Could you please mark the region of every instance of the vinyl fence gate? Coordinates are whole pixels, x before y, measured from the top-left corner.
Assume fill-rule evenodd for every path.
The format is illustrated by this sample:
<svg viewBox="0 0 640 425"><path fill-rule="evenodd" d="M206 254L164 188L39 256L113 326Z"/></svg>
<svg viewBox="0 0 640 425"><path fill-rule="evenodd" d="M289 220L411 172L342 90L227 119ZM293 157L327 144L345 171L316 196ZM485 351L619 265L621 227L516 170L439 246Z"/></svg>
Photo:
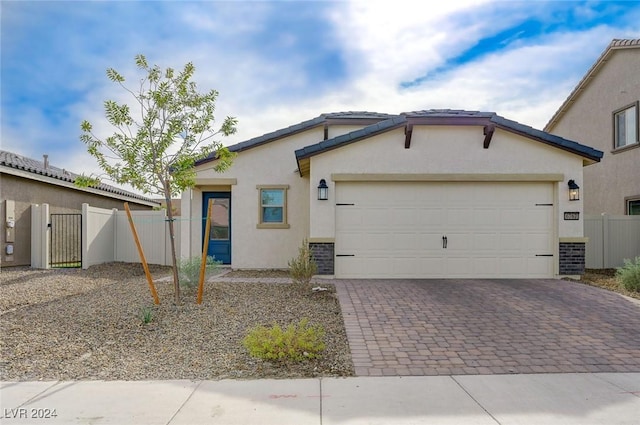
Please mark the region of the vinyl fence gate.
<svg viewBox="0 0 640 425"><path fill-rule="evenodd" d="M82 265L82 214L50 214L51 237L50 246L50 266L54 268L80 268Z"/></svg>

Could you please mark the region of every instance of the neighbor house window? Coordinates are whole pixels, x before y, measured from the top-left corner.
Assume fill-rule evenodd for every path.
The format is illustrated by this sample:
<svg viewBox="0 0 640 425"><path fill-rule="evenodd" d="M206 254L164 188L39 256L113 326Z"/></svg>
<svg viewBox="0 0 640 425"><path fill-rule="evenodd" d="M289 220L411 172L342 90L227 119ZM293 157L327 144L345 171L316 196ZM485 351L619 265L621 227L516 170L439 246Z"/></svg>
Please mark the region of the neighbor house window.
<svg viewBox="0 0 640 425"><path fill-rule="evenodd" d="M259 217L258 228L289 228L287 220L287 195L288 185L261 185L257 187L259 195Z"/></svg>
<svg viewBox="0 0 640 425"><path fill-rule="evenodd" d="M613 116L614 124L614 148L621 148L638 143L638 101L636 103L615 112Z"/></svg>
<svg viewBox="0 0 640 425"><path fill-rule="evenodd" d="M630 200L625 201L627 202L627 206L626 210L628 215L640 215L640 198L636 199Z"/></svg>

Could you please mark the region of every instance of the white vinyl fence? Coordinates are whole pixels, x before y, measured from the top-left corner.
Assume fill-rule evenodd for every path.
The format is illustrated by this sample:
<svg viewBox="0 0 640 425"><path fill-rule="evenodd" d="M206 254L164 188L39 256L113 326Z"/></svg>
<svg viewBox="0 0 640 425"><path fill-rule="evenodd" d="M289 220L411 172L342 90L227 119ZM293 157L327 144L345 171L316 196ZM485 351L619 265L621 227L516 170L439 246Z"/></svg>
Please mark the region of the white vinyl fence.
<svg viewBox="0 0 640 425"><path fill-rule="evenodd" d="M127 216L126 211L103 209L83 204L82 213L82 268L86 269L93 265L115 261L138 263L140 259ZM148 264L171 265L171 253L169 233L166 215L166 211L131 211L132 218ZM50 246L49 207L46 203L41 205L32 205L32 268L49 268ZM180 221L174 221L176 240L176 252L179 252L180 242Z"/></svg>
<svg viewBox="0 0 640 425"><path fill-rule="evenodd" d="M640 216L603 215L585 215L584 235L589 238L586 247L585 268L600 269L621 267L624 263L624 259L633 259L640 256Z"/></svg>

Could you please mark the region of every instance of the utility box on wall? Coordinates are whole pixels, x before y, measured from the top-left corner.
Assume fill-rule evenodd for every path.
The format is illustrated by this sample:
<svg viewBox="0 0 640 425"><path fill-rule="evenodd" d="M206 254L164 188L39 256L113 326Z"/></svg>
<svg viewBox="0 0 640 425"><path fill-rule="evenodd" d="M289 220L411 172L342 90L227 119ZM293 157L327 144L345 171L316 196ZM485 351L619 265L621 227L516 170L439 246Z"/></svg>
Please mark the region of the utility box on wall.
<svg viewBox="0 0 640 425"><path fill-rule="evenodd" d="M16 218L15 213L15 201L6 199L4 207L4 224L3 224L5 236L2 257L3 255L3 262L12 262L14 259L13 255L14 251Z"/></svg>

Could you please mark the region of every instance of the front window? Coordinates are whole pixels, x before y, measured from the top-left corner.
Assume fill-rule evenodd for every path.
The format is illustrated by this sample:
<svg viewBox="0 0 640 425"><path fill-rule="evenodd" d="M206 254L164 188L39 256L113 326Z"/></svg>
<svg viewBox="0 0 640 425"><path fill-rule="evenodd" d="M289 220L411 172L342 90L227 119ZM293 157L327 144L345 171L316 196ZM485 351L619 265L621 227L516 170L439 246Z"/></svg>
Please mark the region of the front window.
<svg viewBox="0 0 640 425"><path fill-rule="evenodd" d="M627 203L627 214L630 215L640 215L640 199L636 199L634 200L628 200Z"/></svg>
<svg viewBox="0 0 640 425"><path fill-rule="evenodd" d="M259 217L258 228L289 228L287 221L287 193L288 185L274 185L266 186L257 186L259 193Z"/></svg>
<svg viewBox="0 0 640 425"><path fill-rule="evenodd" d="M615 112L613 116L614 120L614 148L622 148L629 145L638 143L638 101L636 103Z"/></svg>

